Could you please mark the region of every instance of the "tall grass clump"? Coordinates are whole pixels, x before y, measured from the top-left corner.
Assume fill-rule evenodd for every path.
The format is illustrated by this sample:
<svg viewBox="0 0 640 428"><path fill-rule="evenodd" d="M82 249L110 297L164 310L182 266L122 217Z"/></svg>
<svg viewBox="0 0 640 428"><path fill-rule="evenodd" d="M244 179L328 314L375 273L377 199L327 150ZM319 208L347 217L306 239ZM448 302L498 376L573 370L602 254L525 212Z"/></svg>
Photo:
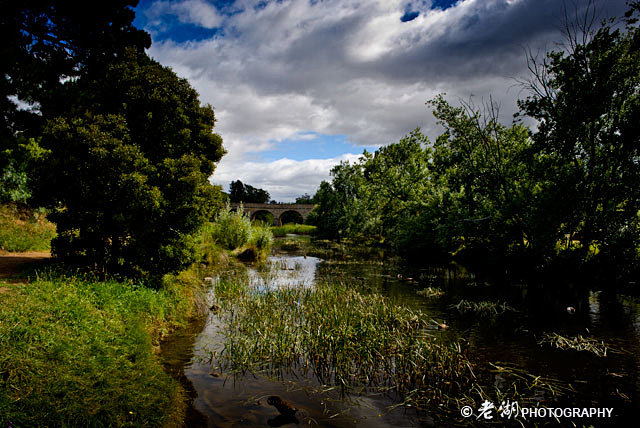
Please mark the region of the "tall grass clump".
<svg viewBox="0 0 640 428"><path fill-rule="evenodd" d="M185 271L178 275L165 277L161 288L155 290L133 282L97 281L88 277L55 272L46 273L26 286L2 285L9 290L2 294L3 303L0 309L0 426L75 426L98 427L180 426L185 410L184 393L178 382L167 374L154 350L154 346L173 329L186 325L188 319L202 314L205 309L204 289L197 272Z"/></svg>
<svg viewBox="0 0 640 428"><path fill-rule="evenodd" d="M44 213L27 208L20 208L14 205L0 205L0 250L12 252L37 251L46 251L50 249L50 244L51 240L56 234L56 230L55 225L47 220Z"/></svg>
<svg viewBox="0 0 640 428"><path fill-rule="evenodd" d="M317 230L316 226L310 225L289 223L284 225L271 227L271 231L275 237L282 237L288 234L293 234L308 235L312 234Z"/></svg>
<svg viewBox="0 0 640 428"><path fill-rule="evenodd" d="M261 290L238 286L239 281L221 281L216 285L215 294L223 309L219 315L224 322L225 345L217 355L220 368L238 373L255 372L279 373L290 370L313 374L323 385L336 385L347 391L360 391L371 388L395 393L408 404L417 407L454 407L465 392L470 390L475 377L460 345L431 335L434 331L423 313L392 304L387 298L377 294L363 294L344 284L319 284L314 289L304 287Z"/></svg>
<svg viewBox="0 0 640 428"><path fill-rule="evenodd" d="M228 204L216 217L213 223L210 231L214 240L225 249L234 250L246 244L251 237L251 221L244 213L242 205L235 212L231 210Z"/></svg>

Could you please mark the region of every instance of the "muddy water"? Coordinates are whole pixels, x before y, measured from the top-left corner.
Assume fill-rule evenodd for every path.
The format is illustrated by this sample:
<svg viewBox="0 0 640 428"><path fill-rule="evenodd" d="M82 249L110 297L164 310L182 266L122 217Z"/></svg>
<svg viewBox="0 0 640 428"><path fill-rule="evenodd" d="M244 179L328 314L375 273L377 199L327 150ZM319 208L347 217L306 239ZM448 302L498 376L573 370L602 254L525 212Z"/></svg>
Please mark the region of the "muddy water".
<svg viewBox="0 0 640 428"><path fill-rule="evenodd" d="M248 266L248 279L258 287L284 287L301 284L310 288L318 281L347 281L363 289L385 294L397 303L419 308L436 321L450 325L445 333L468 343L472 360L480 366L507 365L538 375L556 379L569 389L563 395L541 398L549 407L613 407L615 418L596 421L596 426L628 426L640 410L640 300L598 291L584 292L568 283L524 287L515 283L508 287L493 287L457 266L439 266L427 269L413 270L385 259L382 255L354 256L348 253L330 252L303 243L287 251L280 249L269 259L273 268L256 270ZM195 427L276 426L312 425L326 427L397 427L430 426L432 422L428 415L397 407L393 397L370 394L344 396L337 390L328 390L312 378L288 374L276 379L260 375L235 376L217 372L210 362L212 353L220 350L222 340L218 318L212 313L207 319L196 322L163 344L161 354L169 371L184 384L190 394L191 404L186 425ZM593 337L603 341L610 347L607 357L602 358L586 352L564 351L538 344L542 334L554 331L563 335ZM451 307L462 299L505 301L517 308L518 312L487 318L461 313ZM282 418L274 407L267 404L267 396L276 395L300 408L295 419ZM423 298L415 292L427 286L439 287L447 293L436 299ZM562 420L562 426L588 426L594 421ZM492 381L498 386L502 375L496 374ZM575 307L574 315L567 312L567 306Z"/></svg>

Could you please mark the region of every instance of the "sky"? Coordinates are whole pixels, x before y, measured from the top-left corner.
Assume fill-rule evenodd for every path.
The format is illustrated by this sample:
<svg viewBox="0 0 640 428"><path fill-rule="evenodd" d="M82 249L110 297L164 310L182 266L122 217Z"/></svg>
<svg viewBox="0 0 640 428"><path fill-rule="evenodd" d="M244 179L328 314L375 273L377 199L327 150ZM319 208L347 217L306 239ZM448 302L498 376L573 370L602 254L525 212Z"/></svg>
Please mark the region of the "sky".
<svg viewBox="0 0 640 428"><path fill-rule="evenodd" d="M226 190L233 179L267 190L275 201L292 201L303 193L314 194L320 182L329 179L330 168L342 161L356 161L362 152L395 142L419 126L433 141L442 131L425 102L442 93L453 104L471 100L479 105L490 98L499 104L502 123L510 124L517 109L517 100L527 95L517 80L528 77L525 48L537 53L561 49L564 10L580 14L590 0L183 0L141 0L137 7L135 25L151 33L153 43L148 54L183 77L199 92L201 101L214 107L217 121L214 131L222 136L227 154L221 159L211 180ZM621 16L626 9L624 0L593 0L600 16Z"/></svg>

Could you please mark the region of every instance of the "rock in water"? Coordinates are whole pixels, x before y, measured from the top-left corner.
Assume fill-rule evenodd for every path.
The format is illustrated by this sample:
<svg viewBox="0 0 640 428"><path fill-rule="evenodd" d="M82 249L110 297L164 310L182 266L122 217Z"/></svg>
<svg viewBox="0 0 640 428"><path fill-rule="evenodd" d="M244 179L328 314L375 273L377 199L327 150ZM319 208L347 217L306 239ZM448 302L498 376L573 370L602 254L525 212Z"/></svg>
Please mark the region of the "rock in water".
<svg viewBox="0 0 640 428"><path fill-rule="evenodd" d="M270 396L267 400L267 404L274 406L282 415L289 416L293 416L299 410L278 396Z"/></svg>

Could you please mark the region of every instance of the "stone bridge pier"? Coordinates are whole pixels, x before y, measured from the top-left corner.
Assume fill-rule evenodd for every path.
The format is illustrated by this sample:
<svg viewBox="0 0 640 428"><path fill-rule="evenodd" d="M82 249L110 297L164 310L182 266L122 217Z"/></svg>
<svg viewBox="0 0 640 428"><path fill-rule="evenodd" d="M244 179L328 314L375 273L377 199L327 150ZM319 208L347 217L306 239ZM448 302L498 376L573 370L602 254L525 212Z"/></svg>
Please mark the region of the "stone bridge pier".
<svg viewBox="0 0 640 428"><path fill-rule="evenodd" d="M274 218L274 226L282 225L282 217L285 213L294 212L299 214L302 218L304 222L309 214L315 206L314 204L273 204L251 203L243 203L244 212L253 220L258 213L264 212L272 214ZM241 203L230 203L230 208L233 210L237 210Z"/></svg>

